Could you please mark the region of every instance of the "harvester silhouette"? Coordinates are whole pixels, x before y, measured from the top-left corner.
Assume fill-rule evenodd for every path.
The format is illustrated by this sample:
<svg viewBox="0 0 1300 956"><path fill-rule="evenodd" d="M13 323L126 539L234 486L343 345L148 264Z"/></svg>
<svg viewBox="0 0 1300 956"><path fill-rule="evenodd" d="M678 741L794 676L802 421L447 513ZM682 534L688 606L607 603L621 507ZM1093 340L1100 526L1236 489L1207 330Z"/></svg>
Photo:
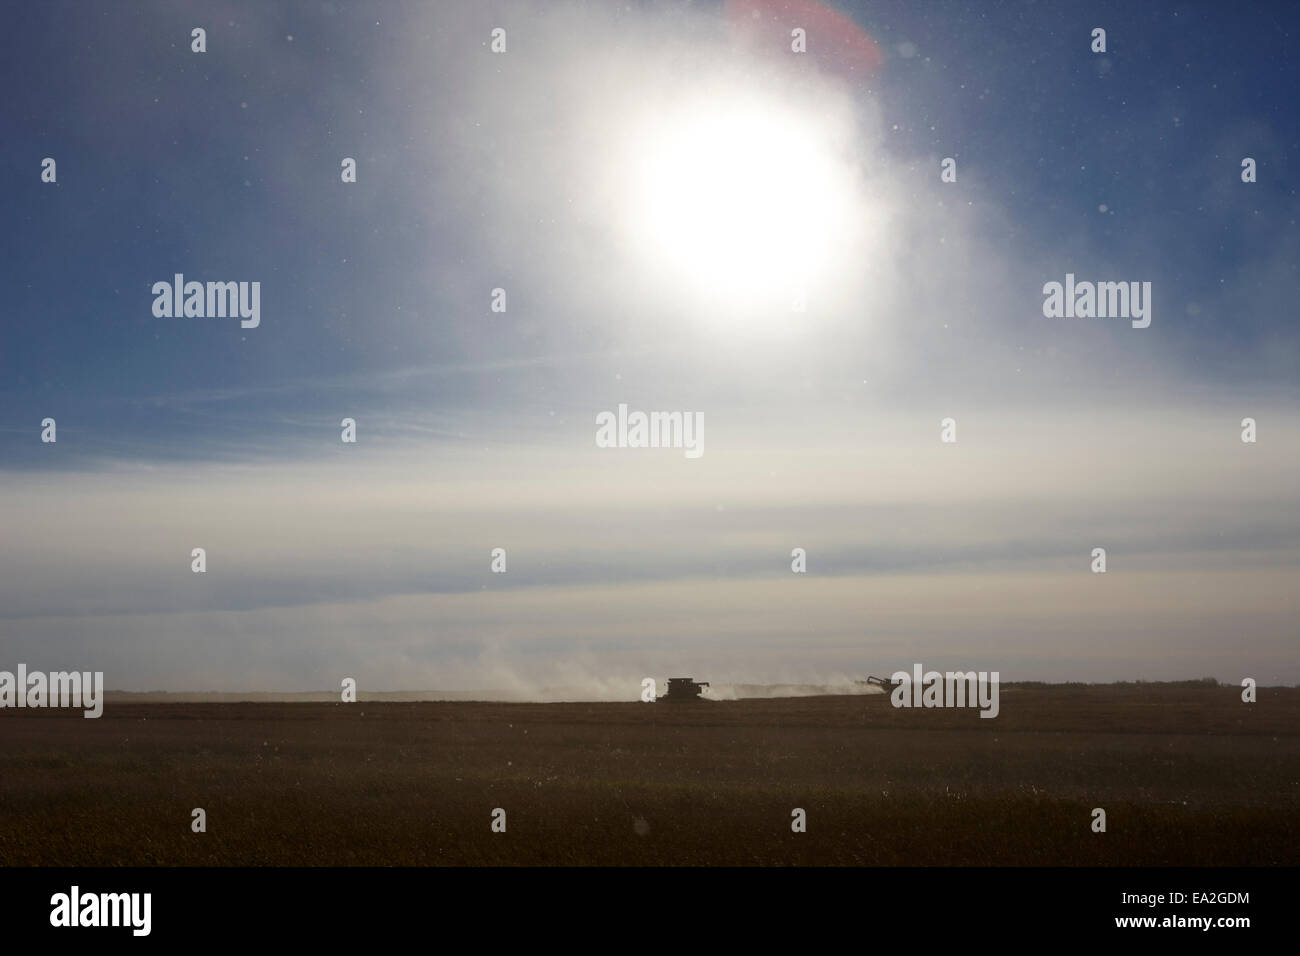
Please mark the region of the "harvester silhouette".
<svg viewBox="0 0 1300 956"><path fill-rule="evenodd" d="M895 688L901 685L902 681L892 682L887 679L869 675L865 681L856 681L856 684L880 687L884 692L888 694Z"/></svg>
<svg viewBox="0 0 1300 956"><path fill-rule="evenodd" d="M673 701L696 700L701 699L703 689L709 687L709 682L698 682L686 677L668 678L668 686L666 692L658 699Z"/></svg>

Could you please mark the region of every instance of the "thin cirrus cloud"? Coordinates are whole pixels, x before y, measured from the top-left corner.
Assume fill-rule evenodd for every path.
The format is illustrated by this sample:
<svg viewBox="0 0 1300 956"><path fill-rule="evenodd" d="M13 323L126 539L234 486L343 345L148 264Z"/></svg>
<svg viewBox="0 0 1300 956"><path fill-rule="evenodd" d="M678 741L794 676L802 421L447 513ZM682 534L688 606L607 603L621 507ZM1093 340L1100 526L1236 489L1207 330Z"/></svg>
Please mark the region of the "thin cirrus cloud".
<svg viewBox="0 0 1300 956"><path fill-rule="evenodd" d="M1294 488L1283 481L1297 436L1243 446L1232 428L1200 419L1165 420L1169 443L1137 457L1147 426L1120 415L1103 428L1093 413L1045 424L989 415L982 442L907 441L907 422L849 452L845 442L800 444L797 423L733 445L725 438L694 462L671 450L597 450L586 427L561 428L529 449L515 445L367 455L295 464L272 461L194 471L177 466L14 480L2 581L6 643L35 657L101 654L131 690L159 686L188 644L171 629L211 633L227 657L175 686L191 690L242 686L239 666L265 657L268 640L288 662L258 674L258 689L313 689L298 667L319 674L342 659L370 662L370 687L408 687L416 675L453 690L453 672L474 688L473 665L491 648L495 676L536 659L559 674L563 661L667 667L680 656L745 676L803 678L843 676L862 658L895 660L920 647L963 658L1005 655L1008 675L1119 678L1131 672L1123 647L1177 639L1178 668L1212 672L1248 650L1264 679L1293 680L1292 627L1297 561ZM372 615L386 622L385 654L417 662L387 673L371 659ZM1089 574L1091 548L1108 548L1108 575ZM799 546L808 552L809 575L790 574L790 551ZM209 572L190 573L189 548L207 548ZM489 571L491 548L506 548L508 573ZM1029 668L1016 649L1036 641ZM1146 675L1162 672L1152 645Z"/></svg>

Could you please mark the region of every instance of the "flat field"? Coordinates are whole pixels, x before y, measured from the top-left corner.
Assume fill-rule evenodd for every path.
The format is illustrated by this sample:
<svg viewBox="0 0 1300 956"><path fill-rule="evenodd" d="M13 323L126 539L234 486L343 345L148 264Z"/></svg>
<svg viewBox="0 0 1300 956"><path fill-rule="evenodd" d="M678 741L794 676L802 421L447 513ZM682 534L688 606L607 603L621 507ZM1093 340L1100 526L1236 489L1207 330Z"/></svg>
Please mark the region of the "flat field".
<svg viewBox="0 0 1300 956"><path fill-rule="evenodd" d="M97 721L66 710L0 710L0 865L1295 865L1300 863L1300 688L1263 688L1256 704L1242 704L1239 688L1190 685L1003 685L999 717L981 720L977 710L895 710L884 695L657 703L481 703L477 702L225 703L110 703ZM191 832L192 809L206 810L207 832ZM806 810L807 832L791 832L793 809ZM1092 810L1106 811L1106 833L1092 832ZM506 832L491 830L494 808L506 810Z"/></svg>

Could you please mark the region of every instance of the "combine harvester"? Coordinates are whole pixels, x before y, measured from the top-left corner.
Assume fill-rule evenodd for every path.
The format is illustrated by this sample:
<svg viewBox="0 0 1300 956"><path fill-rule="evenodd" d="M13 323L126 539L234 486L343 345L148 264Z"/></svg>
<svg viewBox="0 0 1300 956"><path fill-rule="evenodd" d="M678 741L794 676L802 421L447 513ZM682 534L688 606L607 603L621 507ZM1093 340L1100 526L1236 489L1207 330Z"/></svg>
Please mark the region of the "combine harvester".
<svg viewBox="0 0 1300 956"><path fill-rule="evenodd" d="M697 682L690 678L679 677L668 679L668 686L666 692L658 699L670 701L701 700L703 689L709 687L709 682Z"/></svg>
<svg viewBox="0 0 1300 956"><path fill-rule="evenodd" d="M875 686L880 687L883 692L888 695L897 687L901 685L903 681L893 682L887 679L877 677L873 675L869 675L865 681L855 681L858 685Z"/></svg>

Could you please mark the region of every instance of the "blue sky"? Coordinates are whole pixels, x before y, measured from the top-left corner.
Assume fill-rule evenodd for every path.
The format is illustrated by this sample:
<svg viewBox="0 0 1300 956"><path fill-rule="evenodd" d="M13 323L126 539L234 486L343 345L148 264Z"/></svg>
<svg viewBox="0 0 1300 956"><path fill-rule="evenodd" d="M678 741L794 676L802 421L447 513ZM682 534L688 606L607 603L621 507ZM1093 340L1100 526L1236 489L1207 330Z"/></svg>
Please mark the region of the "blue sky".
<svg viewBox="0 0 1300 956"><path fill-rule="evenodd" d="M811 35L805 58L737 47L724 3L642 4L600 11L581 4L146 4L104 7L51 3L6 12L0 250L7 290L0 367L0 479L7 485L0 650L77 667L91 657L123 687L309 689L359 671L373 687L519 685L581 671L603 692L686 662L740 680L831 679L933 657L1035 679L1260 675L1293 683L1297 425L1297 17L1291 5L969 3L839 3L880 48L882 68L846 83ZM727 299L711 249L683 268L640 220L636 179L680 113L720 124L758 103L782 142L807 141L825 157L826 182L760 183L756 204L827 203L826 244L806 315L764 299ZM709 450L693 473L678 453L593 448L593 416L618 404L701 411ZM1154 322L1044 318L1042 286L1070 272L1082 279L1152 282ZM262 282L262 321L153 317L151 286L179 271L189 279ZM1093 546L1109 541L1133 557L1119 568L1154 576L1116 600L1106 620L1056 622L1094 580L1070 578ZM814 542L820 602L765 605L804 539ZM986 576L997 598L927 612L862 604L860 594L979 594ZM1189 596L1240 595L1179 654ZM507 575L484 574L491 546L518 540ZM189 548L219 542L207 576L189 575ZM952 414L961 424L957 448L937 448L938 420ZM1258 446L1239 442L1240 419L1262 422ZM342 417L357 418L359 443L338 442ZM789 9L774 1L765 10L785 36ZM342 157L358 159L358 182L339 182ZM1257 159L1258 183L1240 182L1241 157ZM942 158L957 158L958 182L939 182ZM488 51L494 26L509 32L505 54ZM58 420L58 443L39 441L44 417ZM207 53L190 52L192 27L207 29ZM1107 29L1107 53L1089 51L1094 26ZM57 160L57 184L39 180L45 156ZM1045 595L1036 617L1020 611L1029 592ZM496 287L509 293L505 314L489 308ZM781 626L758 653L766 620Z"/></svg>

